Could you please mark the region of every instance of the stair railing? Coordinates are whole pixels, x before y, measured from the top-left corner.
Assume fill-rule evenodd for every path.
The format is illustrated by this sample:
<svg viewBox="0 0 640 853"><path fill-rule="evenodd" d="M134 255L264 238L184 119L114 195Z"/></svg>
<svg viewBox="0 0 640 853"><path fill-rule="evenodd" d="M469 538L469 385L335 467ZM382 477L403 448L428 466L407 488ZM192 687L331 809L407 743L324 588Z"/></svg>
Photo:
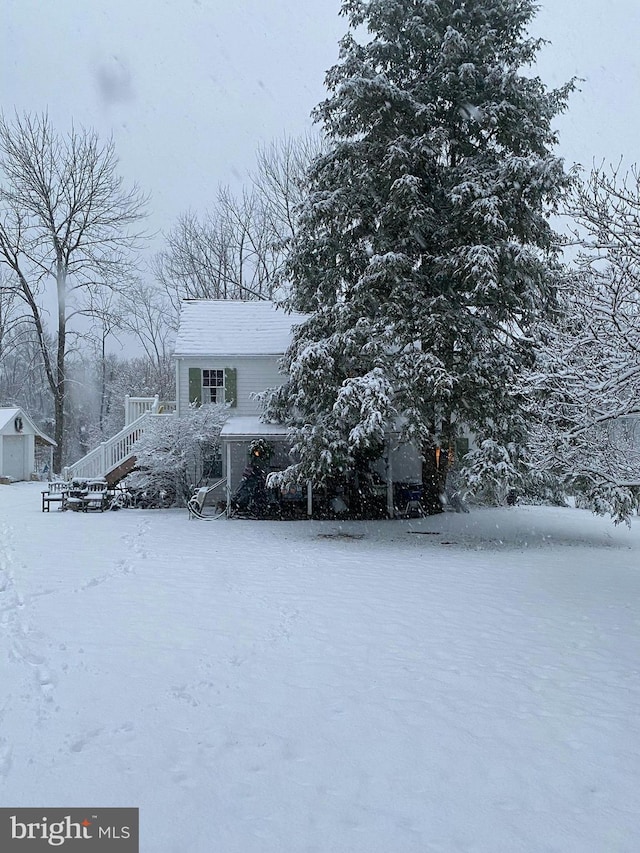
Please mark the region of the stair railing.
<svg viewBox="0 0 640 853"><path fill-rule="evenodd" d="M168 416L163 414L154 415L148 410L131 423L127 424L120 432L103 442L79 460L62 471L64 480L102 478L130 458L132 454L132 447L143 433L148 417L163 417ZM173 412L166 413L171 416Z"/></svg>

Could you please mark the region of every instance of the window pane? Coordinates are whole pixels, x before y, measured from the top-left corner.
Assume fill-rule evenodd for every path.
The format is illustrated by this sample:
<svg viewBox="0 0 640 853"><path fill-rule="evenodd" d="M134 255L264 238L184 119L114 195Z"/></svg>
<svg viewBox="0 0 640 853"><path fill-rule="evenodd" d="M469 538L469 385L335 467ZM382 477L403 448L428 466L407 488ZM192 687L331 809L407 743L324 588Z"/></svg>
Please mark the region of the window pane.
<svg viewBox="0 0 640 853"><path fill-rule="evenodd" d="M224 383L224 370L203 370L203 387L223 387Z"/></svg>
<svg viewBox="0 0 640 853"><path fill-rule="evenodd" d="M224 370L203 370L202 375L203 393L202 397L204 401L214 403L224 403Z"/></svg>

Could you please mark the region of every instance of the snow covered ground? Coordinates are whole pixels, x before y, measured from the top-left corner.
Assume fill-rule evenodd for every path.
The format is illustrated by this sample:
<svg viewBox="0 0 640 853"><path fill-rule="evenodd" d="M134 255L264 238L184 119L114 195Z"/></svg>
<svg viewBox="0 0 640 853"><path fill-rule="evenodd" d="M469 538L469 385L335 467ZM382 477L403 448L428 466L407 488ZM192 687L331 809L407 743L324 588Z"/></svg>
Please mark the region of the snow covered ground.
<svg viewBox="0 0 640 853"><path fill-rule="evenodd" d="M640 518L627 530L579 510L521 507L390 523L188 521L186 511L135 511L87 515L40 511L40 484L17 484L0 489L0 806L140 806L142 853L519 853L635 853L640 847L640 678L639 674Z"/></svg>

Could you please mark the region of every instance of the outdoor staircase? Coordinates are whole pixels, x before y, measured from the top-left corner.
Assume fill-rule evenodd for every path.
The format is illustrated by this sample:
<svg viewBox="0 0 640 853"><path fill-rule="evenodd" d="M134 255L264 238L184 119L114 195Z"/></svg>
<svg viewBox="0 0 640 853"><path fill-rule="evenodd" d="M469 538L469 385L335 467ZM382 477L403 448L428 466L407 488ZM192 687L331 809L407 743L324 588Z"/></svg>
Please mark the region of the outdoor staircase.
<svg viewBox="0 0 640 853"><path fill-rule="evenodd" d="M141 436L152 418L175 416L175 402L160 401L157 395L152 398L135 398L127 397L125 401L125 427L115 435L102 443L72 465L66 467L63 472L63 480L80 479L105 479L111 488L134 469L136 460L132 450L135 443Z"/></svg>

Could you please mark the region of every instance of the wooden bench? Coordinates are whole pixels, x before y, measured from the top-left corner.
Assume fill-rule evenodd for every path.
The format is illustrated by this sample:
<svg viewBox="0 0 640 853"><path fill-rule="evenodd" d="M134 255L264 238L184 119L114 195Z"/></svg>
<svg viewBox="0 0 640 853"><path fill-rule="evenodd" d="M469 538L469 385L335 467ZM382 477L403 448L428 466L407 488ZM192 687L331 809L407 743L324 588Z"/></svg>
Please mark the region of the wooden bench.
<svg viewBox="0 0 640 853"><path fill-rule="evenodd" d="M57 481L48 483L48 489L42 491L42 512L49 512L51 503L59 504L58 509L62 510L66 509L66 505L69 489L68 483L61 481Z"/></svg>

